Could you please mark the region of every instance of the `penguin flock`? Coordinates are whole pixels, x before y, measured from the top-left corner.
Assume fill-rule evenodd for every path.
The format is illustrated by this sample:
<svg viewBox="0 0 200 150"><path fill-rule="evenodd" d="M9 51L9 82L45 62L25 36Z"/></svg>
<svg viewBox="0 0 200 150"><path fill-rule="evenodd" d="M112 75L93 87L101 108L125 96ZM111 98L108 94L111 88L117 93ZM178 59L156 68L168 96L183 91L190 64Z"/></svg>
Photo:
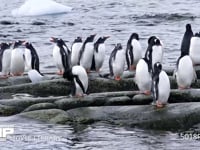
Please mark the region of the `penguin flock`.
<svg viewBox="0 0 200 150"><path fill-rule="evenodd" d="M163 42L156 36L150 36L147 42L148 44L144 57L142 55L142 49L138 33L132 33L129 38L125 49L123 48L121 43L117 43L114 47L109 58L109 75L116 80L120 80L126 65L128 70L135 71L135 75L134 80L137 85L140 92L147 95L151 94L157 107L164 107L167 103L170 93L170 85L169 78L166 73L162 68L163 50ZM71 95L80 97L87 94L88 84L88 73L94 71L99 73L104 61L106 49L105 41L111 37L107 36L100 37L95 41L96 34L89 35L84 41L80 36L74 39L70 49L62 38L51 37L50 40L54 45L52 53L54 62L58 70L57 74L61 75L70 81L71 85ZM28 70L28 75L32 82L37 83L43 78L43 74L40 71L39 57L36 50L30 42L18 40L12 43L0 43L0 64L1 78L6 78L10 76L16 76L23 75L24 71ZM200 54L198 50L200 47L200 32L193 34L192 28L190 24L187 24L185 33L182 40L181 47L181 54L176 63L176 67L174 73L177 83L179 89L185 89L190 88L191 84L196 78L196 74L194 66L200 64Z"/></svg>

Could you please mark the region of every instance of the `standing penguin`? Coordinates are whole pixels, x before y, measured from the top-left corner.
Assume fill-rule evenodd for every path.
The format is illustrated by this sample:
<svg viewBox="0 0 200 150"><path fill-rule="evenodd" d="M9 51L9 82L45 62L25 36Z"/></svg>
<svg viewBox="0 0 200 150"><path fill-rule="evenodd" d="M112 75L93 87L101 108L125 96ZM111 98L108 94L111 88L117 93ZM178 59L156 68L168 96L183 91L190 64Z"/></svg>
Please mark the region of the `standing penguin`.
<svg viewBox="0 0 200 150"><path fill-rule="evenodd" d="M11 48L12 43L1 43L0 46L0 66L1 78L7 78L10 72L10 68L11 56L11 51L10 46Z"/></svg>
<svg viewBox="0 0 200 150"><path fill-rule="evenodd" d="M187 55L189 55L190 42L193 35L193 33L192 29L191 24L186 24L186 30L183 37L181 45L181 53L183 53Z"/></svg>
<svg viewBox="0 0 200 150"><path fill-rule="evenodd" d="M25 67L24 60L24 50L25 49L21 48L20 47L24 41L22 41L18 40L20 41L15 41L13 45L13 48L11 52L11 63L10 70L12 75L14 76L18 76L23 75Z"/></svg>
<svg viewBox="0 0 200 150"><path fill-rule="evenodd" d="M40 72L39 67L39 58L37 53L35 49L30 42L24 42L23 45L25 45L26 49L25 47L24 57L25 55L25 65L27 69L27 71L29 71L33 69L38 70L36 71Z"/></svg>
<svg viewBox="0 0 200 150"><path fill-rule="evenodd" d="M189 56L191 57L193 64L194 65L200 65L200 33L196 33L191 39L189 52Z"/></svg>
<svg viewBox="0 0 200 150"><path fill-rule="evenodd" d="M65 69L66 69L70 68L71 64L71 60L70 59L72 58L70 58L71 53L64 41L62 39L51 37L50 41L56 43L53 50L53 58L56 66L59 70L60 71L56 74L63 75Z"/></svg>
<svg viewBox="0 0 200 150"><path fill-rule="evenodd" d="M91 36L87 37L82 46L81 49L79 57L79 64L84 68L85 68L87 73L91 72L90 71L91 66L92 64L92 60L94 52L94 45L93 40L94 42L94 36L95 38L96 34L92 35L89 35Z"/></svg>
<svg viewBox="0 0 200 150"><path fill-rule="evenodd" d="M178 58L176 65L175 75L179 90L180 89L185 89L190 88L191 85L193 80L196 79L196 73L193 67L193 64L191 59L189 55L185 54L188 52L184 51L180 54L182 55Z"/></svg>
<svg viewBox="0 0 200 150"><path fill-rule="evenodd" d="M115 77L113 78L116 80L121 80L121 75L123 74L125 63L125 51L126 50L122 49L122 45L119 42L115 47L111 54L109 59L109 63L110 75Z"/></svg>
<svg viewBox="0 0 200 150"><path fill-rule="evenodd" d="M136 66L135 76L134 80L138 87L141 92L146 95L150 95L151 85L152 80L151 75L151 64L149 59L146 54L145 57L139 60L139 61Z"/></svg>
<svg viewBox="0 0 200 150"><path fill-rule="evenodd" d="M142 50L141 45L139 41L139 35L136 33L132 33L127 43L126 54L126 58L127 66L129 70L135 70L136 66L136 65L138 62L142 57Z"/></svg>
<svg viewBox="0 0 200 150"><path fill-rule="evenodd" d="M107 39L111 36L103 36L105 37L100 37L94 44L94 53L92 63L91 70L95 70L95 71L99 72L99 71L103 64L105 56L105 49L106 51L105 43L104 43L106 39Z"/></svg>
<svg viewBox="0 0 200 150"><path fill-rule="evenodd" d="M82 66L73 66L72 68L65 70L64 75L63 73L63 77L69 79L67 80L71 81L71 92L72 96L81 97L85 95L83 94L86 94L88 87L88 76L85 70Z"/></svg>
<svg viewBox="0 0 200 150"><path fill-rule="evenodd" d="M162 63L163 53L162 45L160 39L155 36L151 36L148 40L148 47L145 54L145 57L148 58L150 65L150 69L152 73L153 68L155 63L158 62Z"/></svg>
<svg viewBox="0 0 200 150"><path fill-rule="evenodd" d="M72 45L71 52L71 62L72 66L78 65L79 57L81 48L83 43L82 42L82 38L81 37L77 37L74 41Z"/></svg>
<svg viewBox="0 0 200 150"><path fill-rule="evenodd" d="M153 99L156 103L156 105L159 109L160 108L164 107L167 103L170 93L170 83L169 78L166 73L166 72L162 70L162 66L160 62L158 62L154 64L154 68L153 71L154 69L152 80L152 86L151 90L152 90Z"/></svg>

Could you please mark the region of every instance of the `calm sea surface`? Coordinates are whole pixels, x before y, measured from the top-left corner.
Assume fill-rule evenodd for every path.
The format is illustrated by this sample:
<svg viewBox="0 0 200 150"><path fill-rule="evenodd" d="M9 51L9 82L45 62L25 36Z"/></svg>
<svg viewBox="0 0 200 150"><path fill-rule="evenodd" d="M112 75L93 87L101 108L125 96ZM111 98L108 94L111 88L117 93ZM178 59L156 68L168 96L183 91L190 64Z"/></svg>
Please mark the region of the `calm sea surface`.
<svg viewBox="0 0 200 150"><path fill-rule="evenodd" d="M149 36L154 35L160 37L164 44L164 66L169 67L174 67L176 60L180 53L180 43L185 30L185 25L191 22L194 33L200 31L200 0L139 0L125 0L122 2L111 0L57 0L57 2L74 8L71 12L65 14L31 17L12 17L11 11L24 3L24 0L0 0L0 42L5 41L13 41L19 39L31 41L39 54L42 72L49 71L57 71L52 60L52 52L53 46L49 41L49 37L54 36L59 37L64 39L70 47L75 37L80 36L84 39L91 34L97 33L97 37L107 35L112 36L106 43L107 45L106 58L103 69L107 69L108 63L108 57L116 43L122 43L124 49L131 32L137 32L140 36L143 49L145 51L147 47L147 40ZM88 126L67 126L51 125L24 119L20 120L13 117L0 118L0 124L15 124L15 135L25 135L28 137L32 135L41 136L58 136L59 140L48 141L48 140L17 140L12 138L5 142L0 142L1 149L39 149L97 149L117 149L121 150L128 149L137 149L141 150L152 149L198 149L200 145L196 140L186 140L179 137L177 133L152 131L148 131L132 128L119 127L104 123L98 123ZM12 23L6 26L2 21L8 21ZM38 23L43 25L34 25Z"/></svg>

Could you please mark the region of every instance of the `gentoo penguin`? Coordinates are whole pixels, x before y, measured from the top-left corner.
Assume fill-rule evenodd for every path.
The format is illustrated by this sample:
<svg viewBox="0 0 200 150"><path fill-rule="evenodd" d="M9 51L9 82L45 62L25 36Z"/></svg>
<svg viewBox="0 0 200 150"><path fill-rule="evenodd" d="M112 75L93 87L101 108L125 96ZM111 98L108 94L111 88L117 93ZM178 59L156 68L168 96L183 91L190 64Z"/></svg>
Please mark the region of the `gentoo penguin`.
<svg viewBox="0 0 200 150"><path fill-rule="evenodd" d="M39 72L37 71L39 70L33 69L32 69L28 71L28 76L32 83L38 83L44 79L44 76Z"/></svg>
<svg viewBox="0 0 200 150"><path fill-rule="evenodd" d="M0 70L1 74L0 77L3 78L7 78L10 72L10 68L11 56L11 51L10 46L11 48L12 43L1 43L0 46Z"/></svg>
<svg viewBox="0 0 200 150"><path fill-rule="evenodd" d="M25 55L25 65L27 69L27 71L34 69L38 71L39 72L40 72L39 67L39 58L37 52L30 42L24 42L23 45L25 45L26 49L25 47L24 57Z"/></svg>
<svg viewBox="0 0 200 150"><path fill-rule="evenodd" d="M87 37L82 46L81 49L79 57L79 64L86 69L86 72L89 73L90 71L90 69L92 64L92 60L94 52L94 45L93 40L94 42L94 36L95 38L96 34L92 35L89 35L91 36Z"/></svg>
<svg viewBox="0 0 200 150"><path fill-rule="evenodd" d="M188 56L186 51L184 51L180 54L182 55L178 58L176 65L175 75L179 90L180 89L185 89L190 88L191 85L193 80L196 79L196 73L193 67L193 64L191 59L189 55Z"/></svg>
<svg viewBox="0 0 200 150"><path fill-rule="evenodd" d="M162 66L160 62L158 62L154 64L154 68L153 71L154 69L152 80L152 86L151 90L152 90L153 99L156 103L156 106L159 108L164 107L167 103L170 93L170 83L169 78L166 73L166 72L162 70Z"/></svg>
<svg viewBox="0 0 200 150"><path fill-rule="evenodd" d="M24 60L24 49L21 47L20 47L24 41L18 40L20 41L15 41L13 45L13 48L11 52L11 63L10 70L12 75L14 76L18 76L23 75L25 67Z"/></svg>
<svg viewBox="0 0 200 150"><path fill-rule="evenodd" d="M103 64L105 56L105 49L106 51L105 43L104 43L106 39L107 39L111 36L103 36L105 37L100 37L94 44L94 53L92 63L91 70L95 70L95 71L99 72L99 71Z"/></svg>
<svg viewBox="0 0 200 150"><path fill-rule="evenodd" d="M148 40L148 47L145 54L145 57L148 58L150 66L150 69L152 73L153 68L155 63L158 62L162 63L163 54L162 43L159 38L155 36L151 36Z"/></svg>
<svg viewBox="0 0 200 150"><path fill-rule="evenodd" d="M186 30L183 37L181 45L181 53L183 53L187 55L189 55L190 42L193 35L193 33L192 28L190 24L186 24Z"/></svg>
<svg viewBox="0 0 200 150"><path fill-rule="evenodd" d="M149 58L149 56L148 58L146 54L145 57L139 60L139 61L136 66L135 76L134 80L138 87L141 92L142 93L146 95L150 95L151 89L151 84L152 80L151 75L151 64Z"/></svg>
<svg viewBox="0 0 200 150"><path fill-rule="evenodd" d="M191 58L194 66L195 65L200 65L200 33L196 33L191 39L190 44L189 55Z"/></svg>
<svg viewBox="0 0 200 150"><path fill-rule="evenodd" d="M125 50L123 49L121 44L119 42L115 47L111 54L109 59L109 63L110 75L115 77L113 78L116 80L121 80L121 75L123 74L125 63Z"/></svg>
<svg viewBox="0 0 200 150"><path fill-rule="evenodd" d="M71 48L71 65L73 66L78 65L80 51L83 43L82 42L82 38L81 37L77 37L74 41Z"/></svg>
<svg viewBox="0 0 200 150"><path fill-rule="evenodd" d="M126 54L126 58L127 66L129 70L135 70L136 66L136 65L138 62L142 57L142 50L141 45L139 41L139 35L136 33L132 33L127 43Z"/></svg>
<svg viewBox="0 0 200 150"><path fill-rule="evenodd" d="M65 69L66 69L70 68L71 64L71 59L70 57L71 53L64 41L62 39L58 38L51 37L50 41L56 43L53 49L53 58L56 66L59 70L60 71L56 74L63 75Z"/></svg>
<svg viewBox="0 0 200 150"><path fill-rule="evenodd" d="M65 70L64 75L63 73L63 77L69 80L70 82L71 80L71 92L72 96L81 97L85 95L87 91L88 87L88 76L86 70L81 66L80 66L76 65L78 66L73 66L72 68Z"/></svg>

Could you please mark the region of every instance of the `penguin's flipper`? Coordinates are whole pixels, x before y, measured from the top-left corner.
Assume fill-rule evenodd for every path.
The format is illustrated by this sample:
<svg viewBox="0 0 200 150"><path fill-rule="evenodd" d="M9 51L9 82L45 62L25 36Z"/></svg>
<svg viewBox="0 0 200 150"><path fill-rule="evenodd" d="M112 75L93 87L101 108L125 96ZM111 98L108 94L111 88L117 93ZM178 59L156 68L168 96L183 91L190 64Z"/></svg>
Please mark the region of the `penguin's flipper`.
<svg viewBox="0 0 200 150"><path fill-rule="evenodd" d="M82 90L84 94L86 93L85 89L81 81L78 76L79 75L74 75L76 82L78 83Z"/></svg>
<svg viewBox="0 0 200 150"><path fill-rule="evenodd" d="M113 59L114 58L110 58L109 61L109 65L110 75L113 76L114 75L113 70L113 65L112 67Z"/></svg>
<svg viewBox="0 0 200 150"><path fill-rule="evenodd" d="M128 49L126 49L126 58L127 66L127 70L129 70L130 66L130 62L128 54Z"/></svg>
<svg viewBox="0 0 200 150"><path fill-rule="evenodd" d="M91 70L96 71L95 58L94 54L92 60Z"/></svg>
<svg viewBox="0 0 200 150"><path fill-rule="evenodd" d="M63 65L65 69L69 69L70 67L69 62L68 64L68 59L69 59L67 54L65 50L63 49L65 48L60 48L60 52L62 60Z"/></svg>
<svg viewBox="0 0 200 150"><path fill-rule="evenodd" d="M129 52L131 61L130 64L133 65L134 61L133 48L131 45L130 48Z"/></svg>
<svg viewBox="0 0 200 150"><path fill-rule="evenodd" d="M197 82L197 75L195 69L193 69L193 82Z"/></svg>
<svg viewBox="0 0 200 150"><path fill-rule="evenodd" d="M153 99L153 101L157 101L158 99L158 84L159 80L158 75L155 75L152 80L151 90Z"/></svg>

